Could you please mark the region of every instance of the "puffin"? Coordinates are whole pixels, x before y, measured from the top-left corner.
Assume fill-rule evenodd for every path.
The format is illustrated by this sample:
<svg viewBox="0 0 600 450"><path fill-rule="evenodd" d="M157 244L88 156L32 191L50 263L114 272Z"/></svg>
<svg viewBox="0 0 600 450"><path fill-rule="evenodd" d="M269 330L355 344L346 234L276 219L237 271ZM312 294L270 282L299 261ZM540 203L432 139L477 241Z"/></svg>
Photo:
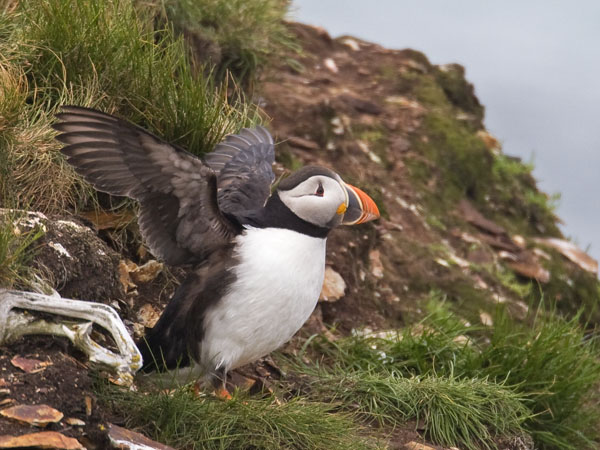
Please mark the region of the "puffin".
<svg viewBox="0 0 600 450"><path fill-rule="evenodd" d="M200 158L130 122L94 109L77 106L62 106L53 128L59 132L56 138L64 145L60 150L75 171L96 189L112 195L132 198L139 203L138 222L142 236L151 253L169 266L186 266L188 274L171 298L158 321L137 344L144 360L142 371L176 373L178 378L204 379L220 396L230 397L225 385L229 371L257 360L283 345L301 328L316 306L324 279L327 235L336 226L361 224L379 218L376 203L363 191L343 181L337 173L328 168L314 165L304 167L277 182L272 168L275 158L274 140L265 127L245 128L238 133L229 135L210 152Z"/></svg>

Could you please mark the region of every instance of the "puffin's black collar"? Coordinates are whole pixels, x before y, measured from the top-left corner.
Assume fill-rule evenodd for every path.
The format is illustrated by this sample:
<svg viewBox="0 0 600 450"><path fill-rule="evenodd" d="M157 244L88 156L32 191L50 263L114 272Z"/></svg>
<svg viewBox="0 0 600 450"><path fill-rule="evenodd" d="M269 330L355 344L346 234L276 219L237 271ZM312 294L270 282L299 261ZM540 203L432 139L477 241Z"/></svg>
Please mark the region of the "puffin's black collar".
<svg viewBox="0 0 600 450"><path fill-rule="evenodd" d="M293 213L281 200L276 191L268 200L264 208L259 211L236 219L243 225L248 225L259 228L280 228L292 230L313 237L324 238L328 235L330 228L321 227L310 223L302 219Z"/></svg>

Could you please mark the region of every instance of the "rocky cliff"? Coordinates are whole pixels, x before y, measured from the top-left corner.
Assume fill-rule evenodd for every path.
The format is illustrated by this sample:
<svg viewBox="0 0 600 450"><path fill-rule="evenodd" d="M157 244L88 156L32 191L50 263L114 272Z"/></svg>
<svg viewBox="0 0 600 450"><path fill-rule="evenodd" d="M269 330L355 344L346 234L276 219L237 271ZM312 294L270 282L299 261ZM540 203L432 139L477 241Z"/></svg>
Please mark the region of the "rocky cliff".
<svg viewBox="0 0 600 450"><path fill-rule="evenodd" d="M348 182L363 187L378 203L383 219L363 227L336 230L328 241L328 274L322 300L310 321L284 352L294 353L315 333L335 340L346 335L401 328L421 319L432 296L441 297L463 321L489 328L500 303L516 321L527 321L540 302L569 317L582 309L581 320L589 326L599 321L597 263L562 237L549 198L537 189L530 167L502 152L501 145L484 128L484 110L460 65L433 66L423 54L410 50L391 50L351 37L333 39L323 30L299 24L289 24L303 51L290 52L282 65L266 70L252 93L277 141L277 169L280 174L311 163L334 167ZM38 219L46 233L35 243L39 248L33 263L43 275L45 282L64 296L106 303L116 307L132 333L140 334L154 323L182 274L162 266L135 240L138 232L130 210L121 213L99 212ZM24 338L1 350L0 404L49 404L73 420L68 427L54 424L49 428L80 439L92 448L105 448L109 421L119 420L119 414L97 401L85 358L61 339ZM388 448L400 448L418 438L415 423L387 435ZM239 371L261 377L266 387L279 370L271 360ZM0 417L0 435L31 432L30 424ZM527 443L512 444L503 448L528 448ZM32 229L22 223L15 228Z"/></svg>

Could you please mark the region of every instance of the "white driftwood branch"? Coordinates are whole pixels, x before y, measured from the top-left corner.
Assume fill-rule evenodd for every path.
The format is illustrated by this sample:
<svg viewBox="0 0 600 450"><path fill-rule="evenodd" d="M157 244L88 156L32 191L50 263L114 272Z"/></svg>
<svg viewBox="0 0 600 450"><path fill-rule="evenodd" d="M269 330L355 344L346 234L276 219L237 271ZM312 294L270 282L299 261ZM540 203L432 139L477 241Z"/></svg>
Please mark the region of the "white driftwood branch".
<svg viewBox="0 0 600 450"><path fill-rule="evenodd" d="M13 341L24 335L37 334L47 334L67 337L75 346L87 354L90 361L112 367L117 373L116 382L128 385L132 383L134 374L142 367L142 357L116 310L107 305L34 293L0 289L0 344ZM104 348L91 339L92 323L96 323L110 333L120 353L116 353ZM60 316L55 323L37 318L21 310L42 312ZM66 322L64 318L84 320L84 322Z"/></svg>

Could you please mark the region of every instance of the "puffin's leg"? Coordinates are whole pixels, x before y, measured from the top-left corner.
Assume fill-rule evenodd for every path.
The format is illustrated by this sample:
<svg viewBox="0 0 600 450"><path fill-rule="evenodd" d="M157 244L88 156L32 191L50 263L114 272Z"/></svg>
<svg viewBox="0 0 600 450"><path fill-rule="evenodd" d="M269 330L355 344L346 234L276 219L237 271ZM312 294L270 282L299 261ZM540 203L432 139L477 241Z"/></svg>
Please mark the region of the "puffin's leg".
<svg viewBox="0 0 600 450"><path fill-rule="evenodd" d="M78 348L88 355L90 361L106 365L117 372L116 382L128 385L132 383L134 374L142 365L141 355L116 311L108 305L26 292L4 290L0 288L0 344L11 342L22 336L32 334L47 334L67 337ZM116 353L102 347L91 339L92 322L109 331L120 353ZM57 316L57 321L50 322L27 314L27 310L49 313ZM72 321L77 318L81 321Z"/></svg>
<svg viewBox="0 0 600 450"><path fill-rule="evenodd" d="M224 367L220 367L214 371L211 375L211 382L213 386L215 396L220 399L225 400L231 400L232 396L229 392L226 387L227 371Z"/></svg>

